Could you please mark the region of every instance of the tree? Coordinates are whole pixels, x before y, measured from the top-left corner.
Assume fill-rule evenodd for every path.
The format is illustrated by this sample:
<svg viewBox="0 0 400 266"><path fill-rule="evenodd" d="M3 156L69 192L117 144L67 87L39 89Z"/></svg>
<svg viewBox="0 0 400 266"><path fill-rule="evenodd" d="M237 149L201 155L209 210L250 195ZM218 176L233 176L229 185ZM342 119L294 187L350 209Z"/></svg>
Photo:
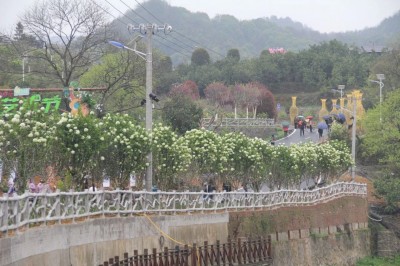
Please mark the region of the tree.
<svg viewBox="0 0 400 266"><path fill-rule="evenodd" d="M71 81L78 78L85 73L91 64L99 59L102 55L102 51L101 47L111 37L108 33L106 26L106 13L99 5L87 0L48 0L44 2L36 2L33 8L27 11L23 17L22 22L25 29L36 38L39 42L44 44L44 50L38 50L33 54L28 56L41 61L46 64L42 68L38 68L36 72L49 78L55 78L65 87L69 86Z"/></svg>
<svg viewBox="0 0 400 266"><path fill-rule="evenodd" d="M136 57L134 53L121 51L117 53L109 54L103 57L99 63L91 67L86 73L81 76L80 81L81 86L88 87L101 87L105 88L98 100L103 109L109 112L124 112L131 113L132 109L140 106L140 101L144 98L145 70L145 62L139 58Z"/></svg>
<svg viewBox="0 0 400 266"><path fill-rule="evenodd" d="M185 96L189 98L194 101L199 99L200 97L197 84L193 81L189 80L187 80L182 83L173 85L173 86L170 91L169 96L173 98L178 96L180 95Z"/></svg>
<svg viewBox="0 0 400 266"><path fill-rule="evenodd" d="M177 95L165 103L162 114L163 120L166 124L170 125L174 130L180 134L183 134L188 131L192 129L198 128L201 120L203 116L203 110L193 101L190 98L183 95Z"/></svg>
<svg viewBox="0 0 400 266"><path fill-rule="evenodd" d="M268 114L268 117L273 118L275 118L277 114L276 107L275 99L273 95L269 89L265 86L262 84L257 82L253 82L252 84L251 82L251 87L255 87L257 88L259 92L258 101L258 109L257 107L258 112Z"/></svg>
<svg viewBox="0 0 400 266"><path fill-rule="evenodd" d="M198 48L192 53L191 60L191 64L194 65L199 66L206 65L210 64L210 57L207 51L208 50L206 50L202 48Z"/></svg>
<svg viewBox="0 0 400 266"><path fill-rule="evenodd" d="M400 90L395 90L387 95L382 105L367 111L365 117L362 121L362 125L365 131L365 135L362 140L362 147L364 151L364 156L377 158L379 163L387 166L391 170L395 172L400 172L400 107L398 103L400 102ZM382 122L380 122L380 112L382 115Z"/></svg>
<svg viewBox="0 0 400 266"><path fill-rule="evenodd" d="M232 60L236 62L236 63L240 61L240 53L238 49L232 49L228 50L227 54L227 58Z"/></svg>

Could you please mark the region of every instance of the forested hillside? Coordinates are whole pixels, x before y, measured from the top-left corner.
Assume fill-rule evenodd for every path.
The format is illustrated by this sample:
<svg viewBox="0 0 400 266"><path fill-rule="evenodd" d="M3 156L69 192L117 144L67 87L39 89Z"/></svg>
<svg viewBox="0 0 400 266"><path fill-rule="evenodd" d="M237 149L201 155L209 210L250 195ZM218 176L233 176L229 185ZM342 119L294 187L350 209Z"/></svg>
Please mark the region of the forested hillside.
<svg viewBox="0 0 400 266"><path fill-rule="evenodd" d="M171 56L174 62L188 62L183 54L190 57L193 47L202 45L209 51L212 58L218 59L230 49L237 48L243 58L256 57L265 49L281 47L289 51L297 51L305 49L314 44L335 39L348 44L360 47L378 47L387 46L399 36L400 30L400 13L383 21L378 27L343 33L322 34L288 18L279 18L275 17L241 21L230 15L221 15L211 18L206 13L193 13L183 8L171 6L166 2L161 0L149 0L136 9L127 12L125 19L131 19L128 23L161 23L167 23L173 27L173 31L170 36L159 37L155 45L164 52ZM119 24L119 30L127 35L127 31L124 25Z"/></svg>

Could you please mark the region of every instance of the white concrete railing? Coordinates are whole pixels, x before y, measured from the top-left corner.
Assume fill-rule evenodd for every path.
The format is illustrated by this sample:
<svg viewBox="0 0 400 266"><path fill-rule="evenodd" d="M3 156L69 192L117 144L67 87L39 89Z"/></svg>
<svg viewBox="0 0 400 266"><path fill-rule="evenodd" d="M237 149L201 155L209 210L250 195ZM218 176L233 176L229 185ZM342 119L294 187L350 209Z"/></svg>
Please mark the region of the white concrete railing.
<svg viewBox="0 0 400 266"><path fill-rule="evenodd" d="M274 127L275 123L274 119L270 119L238 118L224 118L215 120L210 118L203 118L202 121L202 125L207 127L211 126L230 127Z"/></svg>
<svg viewBox="0 0 400 266"><path fill-rule="evenodd" d="M28 193L18 196L0 198L0 231L4 232L32 224L49 222L61 223L62 220L73 219L98 215L126 215L147 213L170 214L187 212L224 211L262 208L266 209L287 206L310 205L324 202L334 198L351 195L365 197L367 192L367 186L363 184L342 182L314 190L283 190L257 193L253 192L231 192L215 193L193 192L144 192L116 190L112 191L80 192L39 193L39 194Z"/></svg>

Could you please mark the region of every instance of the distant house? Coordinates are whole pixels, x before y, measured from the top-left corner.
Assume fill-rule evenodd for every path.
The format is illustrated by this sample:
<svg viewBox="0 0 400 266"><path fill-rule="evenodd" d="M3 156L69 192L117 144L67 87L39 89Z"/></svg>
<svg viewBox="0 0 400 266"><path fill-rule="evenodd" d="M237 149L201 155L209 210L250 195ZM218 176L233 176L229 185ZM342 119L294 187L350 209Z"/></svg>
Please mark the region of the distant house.
<svg viewBox="0 0 400 266"><path fill-rule="evenodd" d="M270 54L285 54L286 52L287 51L283 48L269 48L268 50Z"/></svg>
<svg viewBox="0 0 400 266"><path fill-rule="evenodd" d="M386 50L388 49L384 46L377 46L373 45L371 46L361 46L362 51L365 53L375 53L380 55L381 54Z"/></svg>

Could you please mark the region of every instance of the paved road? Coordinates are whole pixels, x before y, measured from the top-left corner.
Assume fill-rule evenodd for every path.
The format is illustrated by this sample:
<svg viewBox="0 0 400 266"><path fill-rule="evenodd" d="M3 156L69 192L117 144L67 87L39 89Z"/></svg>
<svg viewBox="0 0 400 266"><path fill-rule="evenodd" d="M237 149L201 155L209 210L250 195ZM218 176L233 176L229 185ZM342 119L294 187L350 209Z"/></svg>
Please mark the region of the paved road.
<svg viewBox="0 0 400 266"><path fill-rule="evenodd" d="M319 142L319 138L317 129L313 129L313 133L306 129L304 136L300 136L300 130L298 129L293 129L293 131L286 137L279 140L275 141L276 144L282 144L288 146L292 145L293 144L297 144L309 142L315 142L315 143ZM323 135L324 140L327 136L327 130L324 130Z"/></svg>

